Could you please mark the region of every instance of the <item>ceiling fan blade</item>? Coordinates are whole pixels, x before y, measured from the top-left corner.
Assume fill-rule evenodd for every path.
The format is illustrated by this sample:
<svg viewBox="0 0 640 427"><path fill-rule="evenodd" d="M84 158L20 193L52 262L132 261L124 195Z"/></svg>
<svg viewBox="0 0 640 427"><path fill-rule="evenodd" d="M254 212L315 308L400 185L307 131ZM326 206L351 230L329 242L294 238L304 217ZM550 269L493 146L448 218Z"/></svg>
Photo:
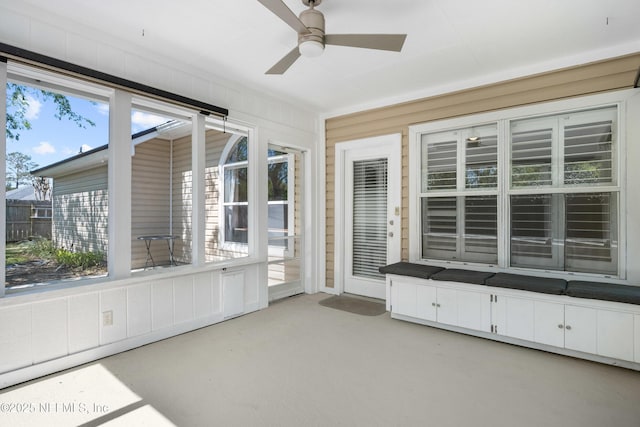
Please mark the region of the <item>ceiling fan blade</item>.
<svg viewBox="0 0 640 427"><path fill-rule="evenodd" d="M301 56L297 46L293 49L286 55L277 63L264 74L282 74Z"/></svg>
<svg viewBox="0 0 640 427"><path fill-rule="evenodd" d="M257 0L273 13L294 29L297 33L302 34L307 34L311 32L308 29L300 20L285 4L282 0Z"/></svg>
<svg viewBox="0 0 640 427"><path fill-rule="evenodd" d="M406 34L331 34L329 35L325 35L325 44L372 49L400 52L407 36Z"/></svg>

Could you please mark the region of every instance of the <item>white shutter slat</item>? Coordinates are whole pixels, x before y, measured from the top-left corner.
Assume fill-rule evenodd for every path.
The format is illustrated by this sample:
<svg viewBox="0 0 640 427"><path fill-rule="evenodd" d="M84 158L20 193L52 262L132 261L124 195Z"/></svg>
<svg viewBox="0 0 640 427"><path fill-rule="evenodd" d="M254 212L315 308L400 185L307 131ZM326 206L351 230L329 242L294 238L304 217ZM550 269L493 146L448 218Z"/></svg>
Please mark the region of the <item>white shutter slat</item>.
<svg viewBox="0 0 640 427"><path fill-rule="evenodd" d="M552 146L553 128L547 128L517 131L517 126L513 126L511 134L511 183L513 187L534 186L547 186L552 184Z"/></svg>
<svg viewBox="0 0 640 427"><path fill-rule="evenodd" d="M564 183L570 185L611 183L613 179L613 120L608 120L597 122L564 126Z"/></svg>
<svg viewBox="0 0 640 427"><path fill-rule="evenodd" d="M465 184L466 188L490 188L497 187L497 150L498 146L497 141L497 135L484 135L476 141L466 141L465 158L466 167Z"/></svg>

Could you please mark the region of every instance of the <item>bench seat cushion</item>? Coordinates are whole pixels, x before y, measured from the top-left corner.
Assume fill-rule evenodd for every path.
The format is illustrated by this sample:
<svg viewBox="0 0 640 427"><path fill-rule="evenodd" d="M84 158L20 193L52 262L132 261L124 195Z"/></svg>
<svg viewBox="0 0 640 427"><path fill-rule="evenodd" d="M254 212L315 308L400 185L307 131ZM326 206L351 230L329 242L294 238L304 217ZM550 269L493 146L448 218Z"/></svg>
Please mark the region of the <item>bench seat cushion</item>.
<svg viewBox="0 0 640 427"><path fill-rule="evenodd" d="M528 276L505 273L498 273L484 281L489 286L516 289L542 293L562 295L565 294L567 283L564 279L547 278L532 276Z"/></svg>
<svg viewBox="0 0 640 427"><path fill-rule="evenodd" d="M427 279L431 278L432 275L444 269L445 268L440 267L404 262L399 262L379 268L380 273L385 274L401 275Z"/></svg>
<svg viewBox="0 0 640 427"><path fill-rule="evenodd" d="M573 297L582 298L594 299L635 304L640 305L640 286L621 285L617 284L582 281L568 281L566 294Z"/></svg>
<svg viewBox="0 0 640 427"><path fill-rule="evenodd" d="M446 269L432 275L430 279L434 280L445 281L458 282L483 285L487 279L496 273L459 269Z"/></svg>

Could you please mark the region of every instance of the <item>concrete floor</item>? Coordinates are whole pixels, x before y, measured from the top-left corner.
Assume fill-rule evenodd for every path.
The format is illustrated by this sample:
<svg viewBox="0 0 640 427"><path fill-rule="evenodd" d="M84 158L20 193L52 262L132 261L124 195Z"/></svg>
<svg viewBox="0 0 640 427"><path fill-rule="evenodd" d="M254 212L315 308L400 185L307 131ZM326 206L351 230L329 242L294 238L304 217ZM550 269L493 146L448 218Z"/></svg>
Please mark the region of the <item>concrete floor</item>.
<svg viewBox="0 0 640 427"><path fill-rule="evenodd" d="M6 405L0 417L0 425L84 425L271 426L555 426L607 427L640 426L640 373L629 370L513 346L390 319L388 314L369 318L319 306L318 301L329 296L318 294L288 298L262 311L124 353L0 392L0 403L19 402L34 410L8 413Z"/></svg>

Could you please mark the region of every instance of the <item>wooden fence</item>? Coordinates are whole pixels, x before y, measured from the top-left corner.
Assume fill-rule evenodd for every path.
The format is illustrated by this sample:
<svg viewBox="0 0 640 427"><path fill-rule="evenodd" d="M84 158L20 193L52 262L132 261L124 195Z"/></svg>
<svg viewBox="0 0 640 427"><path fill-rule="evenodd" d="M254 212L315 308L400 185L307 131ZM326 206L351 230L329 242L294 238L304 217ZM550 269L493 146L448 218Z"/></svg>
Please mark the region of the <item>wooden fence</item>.
<svg viewBox="0 0 640 427"><path fill-rule="evenodd" d="M16 242L38 236L50 239L52 227L52 210L51 201L10 200L6 200L6 242Z"/></svg>

